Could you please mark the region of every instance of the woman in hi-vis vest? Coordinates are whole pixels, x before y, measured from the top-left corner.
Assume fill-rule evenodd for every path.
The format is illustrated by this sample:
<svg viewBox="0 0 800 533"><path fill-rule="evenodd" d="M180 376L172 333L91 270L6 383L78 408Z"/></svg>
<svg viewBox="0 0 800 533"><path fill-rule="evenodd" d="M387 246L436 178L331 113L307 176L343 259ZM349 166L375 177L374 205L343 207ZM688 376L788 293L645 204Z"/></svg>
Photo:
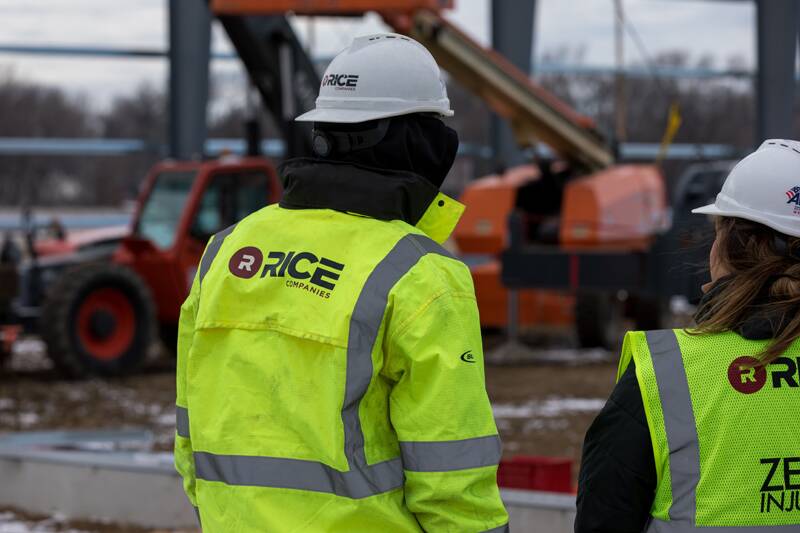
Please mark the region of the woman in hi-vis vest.
<svg viewBox="0 0 800 533"><path fill-rule="evenodd" d="M624 340L616 387L586 435L580 472L575 533L706 532L800 532L800 341L800 191L800 141L770 140L732 169L714 203L692 212L714 216L716 235L710 254L710 281L703 286L704 296L698 306L693 328L629 333Z"/></svg>

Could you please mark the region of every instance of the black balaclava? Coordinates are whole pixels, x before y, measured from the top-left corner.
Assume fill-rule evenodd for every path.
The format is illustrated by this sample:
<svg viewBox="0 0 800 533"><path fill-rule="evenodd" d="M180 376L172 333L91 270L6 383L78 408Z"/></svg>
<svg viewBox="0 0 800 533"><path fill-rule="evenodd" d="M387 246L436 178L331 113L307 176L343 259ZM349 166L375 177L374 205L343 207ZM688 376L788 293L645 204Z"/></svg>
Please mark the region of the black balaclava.
<svg viewBox="0 0 800 533"><path fill-rule="evenodd" d="M441 186L455 159L459 141L456 131L448 127L437 117L419 114L412 114L391 118L387 132L383 139L374 146L342 154L335 152L326 157L318 157L322 160L334 160L382 169L412 172L425 178L437 187ZM333 131L342 132L368 129L372 125L377 125L378 120L367 123L350 124L316 123L315 127L324 131Z"/></svg>

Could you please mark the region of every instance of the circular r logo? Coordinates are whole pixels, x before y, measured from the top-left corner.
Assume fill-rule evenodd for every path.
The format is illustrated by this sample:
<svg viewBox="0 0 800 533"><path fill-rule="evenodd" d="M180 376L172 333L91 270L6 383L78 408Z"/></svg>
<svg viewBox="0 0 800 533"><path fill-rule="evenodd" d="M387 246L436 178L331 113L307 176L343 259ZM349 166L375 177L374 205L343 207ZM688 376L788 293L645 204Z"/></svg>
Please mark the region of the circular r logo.
<svg viewBox="0 0 800 533"><path fill-rule="evenodd" d="M728 369L728 379L735 390L743 394L751 394L760 391L766 382L767 377L767 373L764 366L756 366L760 362L752 357L743 356L736 359L731 363Z"/></svg>
<svg viewBox="0 0 800 533"><path fill-rule="evenodd" d="M229 269L232 274L238 277L248 279L253 277L258 271L263 261L263 254L258 248L250 246L239 250L233 255L229 261Z"/></svg>

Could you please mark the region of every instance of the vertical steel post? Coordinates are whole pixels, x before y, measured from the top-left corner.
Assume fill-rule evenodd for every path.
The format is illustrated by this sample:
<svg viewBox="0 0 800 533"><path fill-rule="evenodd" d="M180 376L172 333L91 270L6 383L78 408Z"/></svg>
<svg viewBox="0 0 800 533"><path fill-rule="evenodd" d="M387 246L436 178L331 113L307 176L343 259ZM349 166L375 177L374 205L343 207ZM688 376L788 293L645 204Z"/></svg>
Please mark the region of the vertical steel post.
<svg viewBox="0 0 800 533"><path fill-rule="evenodd" d="M758 70L756 83L757 103L757 144L768 138L794 138L792 113L795 89L795 62L798 34L798 0L757 0L757 48Z"/></svg>
<svg viewBox="0 0 800 533"><path fill-rule="evenodd" d="M529 76L532 68L533 36L536 0L516 0L512 2L507 0L492 0L492 11L491 15L492 23L492 47ZM511 127L501 118L493 114L491 118L491 144L495 160L498 165L509 166L522 162L522 156L514 137Z"/></svg>
<svg viewBox="0 0 800 533"><path fill-rule="evenodd" d="M206 117L208 98L211 22L211 17L207 2L199 0L169 0L169 157L183 159L202 156L207 133Z"/></svg>
<svg viewBox="0 0 800 533"><path fill-rule="evenodd" d="M625 65L624 46L624 30L625 18L622 0L614 0L615 20L615 66L616 70L615 77L615 134L617 143L625 142L627 135L626 120L626 97L625 76L624 69Z"/></svg>

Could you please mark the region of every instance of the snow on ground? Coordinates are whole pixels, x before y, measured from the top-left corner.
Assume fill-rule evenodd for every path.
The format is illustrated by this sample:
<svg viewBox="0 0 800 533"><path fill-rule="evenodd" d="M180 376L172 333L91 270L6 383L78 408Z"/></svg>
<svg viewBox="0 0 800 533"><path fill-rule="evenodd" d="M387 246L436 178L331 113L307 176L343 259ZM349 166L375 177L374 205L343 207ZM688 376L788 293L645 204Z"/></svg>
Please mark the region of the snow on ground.
<svg viewBox="0 0 800 533"><path fill-rule="evenodd" d="M541 400L534 400L521 404L493 404L494 417L502 419L513 418L526 418L531 419L539 417L548 418L554 418L574 413L585 412L598 412L603 406L606 400L601 398L570 398L551 397Z"/></svg>
<svg viewBox="0 0 800 533"><path fill-rule="evenodd" d="M0 533L52 533L56 532L63 533L89 533L84 530L71 528L65 525L65 518L59 515L39 520L25 519L9 511L0 511Z"/></svg>

